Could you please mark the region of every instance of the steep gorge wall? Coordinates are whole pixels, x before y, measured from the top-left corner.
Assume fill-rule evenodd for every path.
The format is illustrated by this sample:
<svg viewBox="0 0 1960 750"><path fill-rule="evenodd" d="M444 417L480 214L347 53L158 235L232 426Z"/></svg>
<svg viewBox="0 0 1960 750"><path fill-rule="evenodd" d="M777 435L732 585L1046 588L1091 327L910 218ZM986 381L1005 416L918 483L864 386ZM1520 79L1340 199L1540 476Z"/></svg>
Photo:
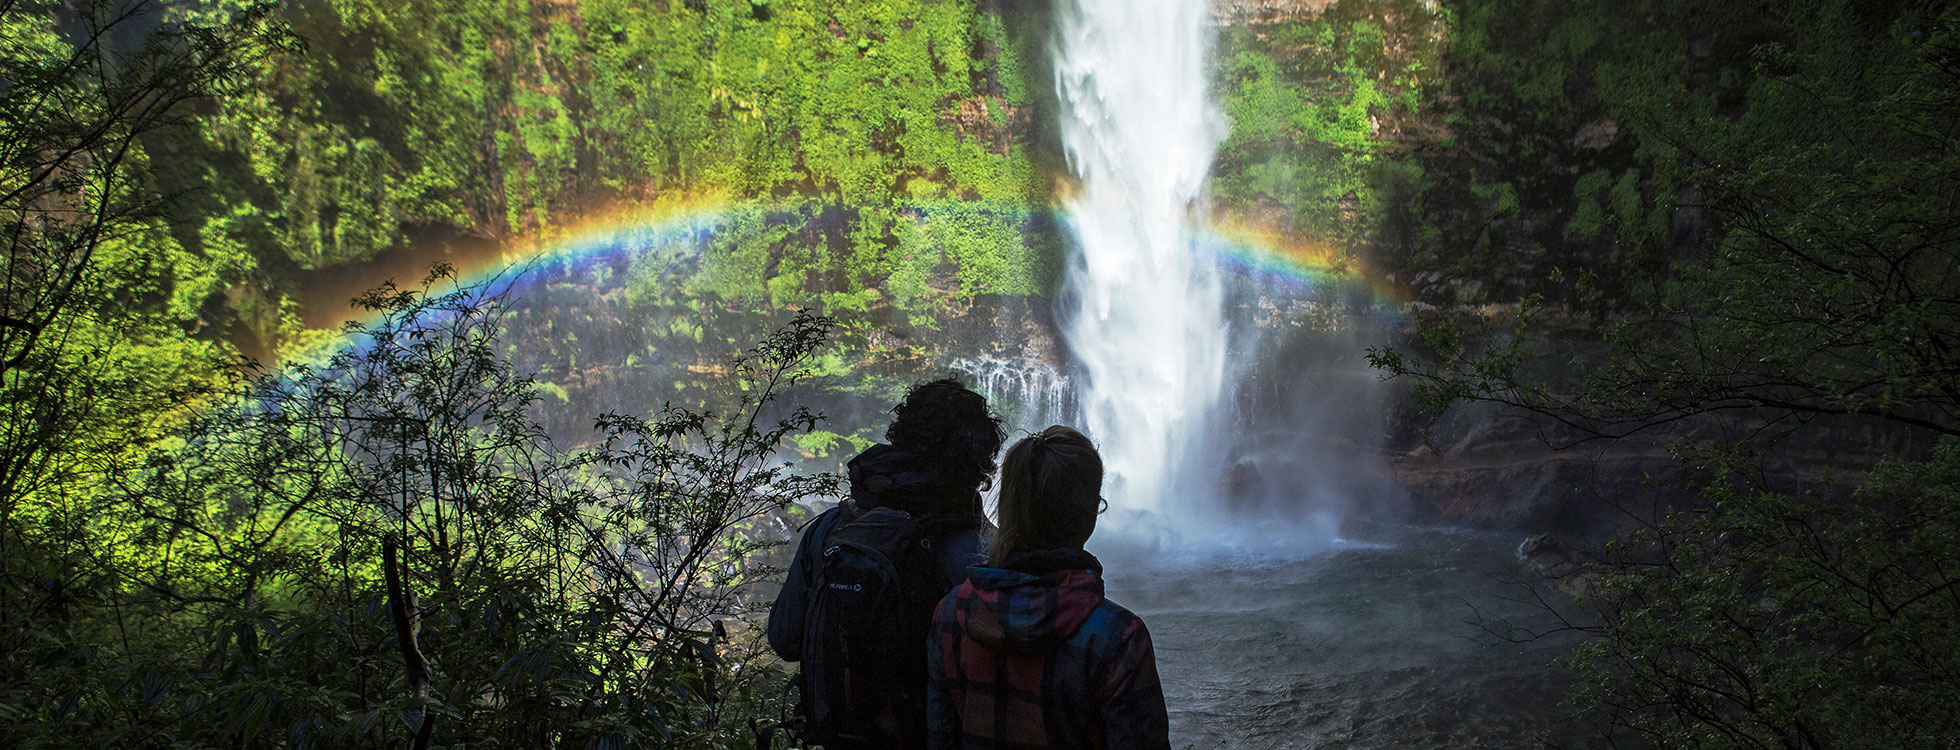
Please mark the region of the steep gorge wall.
<svg viewBox="0 0 1960 750"><path fill-rule="evenodd" d="M271 347L298 336L309 304L340 311L341 288L313 282L365 258L414 259L375 271L402 278L401 268L542 242L616 209L706 192L762 204L682 268L619 264L607 281L560 280L565 317L531 360L573 408L652 401L665 383L645 362L674 356L680 384L705 389L713 367L774 310L811 305L843 317L855 360L828 381L869 403L888 396L912 374L989 361L1065 373L1048 300L1064 244L1046 209L1067 175L1056 148L1042 4L1026 2L742 5L597 1L458 5L446 8L301 6L314 50L269 72L266 95L215 115L183 160L220 165L211 195L229 217L185 236L206 253L241 245L257 256L214 287L213 319L232 314ZM1369 344L1398 343L1409 328L1361 312L1382 303L1410 312L1498 309L1534 292L1576 312L1558 335L1587 339L1618 278L1647 271L1695 241L1698 218L1679 211L1669 169L1613 111L1662 84L1628 79L1602 65L1627 45L1655 42L1685 87L1733 62L1733 51L1636 8L1403 0L1219 0L1219 93L1233 129L1214 167L1212 197L1219 223L1330 269L1330 291L1302 301L1275 292L1246 300L1244 318L1348 358L1334 376L1307 365L1265 376L1276 387L1312 388L1312 377L1366 377L1353 361ZM1481 411L1450 417L1424 443L1420 417L1398 402L1375 434L1300 437L1380 446L1426 517L1499 526L1568 523L1608 504L1573 487L1629 488L1669 470L1657 444L1602 461L1547 450L1532 425ZM645 328L630 335L598 333L604 322ZM431 33L481 44L440 45ZM617 306L584 311L607 293ZM619 284L603 295L579 285Z"/></svg>
<svg viewBox="0 0 1960 750"><path fill-rule="evenodd" d="M1387 343L1420 351L1423 343L1406 337L1420 321L1454 315L1480 316L1505 327L1525 297L1543 302L1531 335L1562 353L1531 365L1542 373L1572 372L1571 361L1597 348L1600 332L1630 306L1645 281L1707 248L1709 220L1684 182L1682 157L1641 116L1657 107L1690 108L1719 117L1739 109L1756 42L1745 33L1712 31L1749 23L1667 4L1552 3L1226 0L1219 3L1222 98L1235 127L1215 169L1215 201L1225 221L1257 225L1297 246L1312 246L1376 289L1390 289L1409 320L1351 344L1358 348ZM1699 477L1669 451L1675 440L1749 436L1761 426L1745 418L1703 420L1691 426L1561 449L1576 437L1547 422L1490 408L1460 408L1435 421L1399 399L1390 409L1379 446L1422 517L1476 525L1590 532L1625 524L1691 498ZM1794 485L1824 479L1802 469L1820 456L1867 466L1885 451L1866 448L1856 424L1807 446L1787 446L1764 460ZM1372 320L1336 308L1333 317L1365 332ZM1306 328L1305 318L1329 312L1323 306L1277 321Z"/></svg>

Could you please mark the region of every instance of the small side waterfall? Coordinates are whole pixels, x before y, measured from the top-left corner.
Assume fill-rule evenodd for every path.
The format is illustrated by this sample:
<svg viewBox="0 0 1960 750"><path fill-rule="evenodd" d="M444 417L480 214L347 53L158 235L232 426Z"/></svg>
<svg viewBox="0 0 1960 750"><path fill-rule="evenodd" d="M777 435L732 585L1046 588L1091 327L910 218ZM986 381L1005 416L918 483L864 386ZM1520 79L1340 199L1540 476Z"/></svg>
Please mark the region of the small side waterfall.
<svg viewBox="0 0 1960 750"><path fill-rule="evenodd" d="M1104 489L1113 506L1131 511L1166 512L1194 493L1209 491L1220 461L1215 415L1223 399L1228 328L1221 310L1221 286L1213 265L1195 256L1196 223L1201 220L1200 196L1217 146L1227 132L1223 116L1210 96L1207 58L1210 50L1209 7L1205 0L1071 0L1061 5L1054 59L1063 146L1081 190L1066 203L1066 217L1075 240L1061 303L1063 336L1084 380L1077 385L1083 426L1100 447L1109 476Z"/></svg>
<svg viewBox="0 0 1960 750"><path fill-rule="evenodd" d="M1036 359L999 357L981 355L958 358L948 364L951 370L962 375L994 405L1010 418L1010 424L1022 429L1033 430L1070 419L1069 411L1071 386L1067 376L1047 363Z"/></svg>

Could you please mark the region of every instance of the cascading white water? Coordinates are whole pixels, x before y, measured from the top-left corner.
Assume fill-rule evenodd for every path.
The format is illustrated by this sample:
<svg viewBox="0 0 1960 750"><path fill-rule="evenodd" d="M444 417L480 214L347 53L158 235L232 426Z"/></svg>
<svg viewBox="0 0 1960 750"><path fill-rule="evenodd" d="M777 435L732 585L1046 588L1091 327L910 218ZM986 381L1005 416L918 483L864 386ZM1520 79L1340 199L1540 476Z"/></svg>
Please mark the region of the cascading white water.
<svg viewBox="0 0 1960 750"><path fill-rule="evenodd" d="M957 358L948 365L953 372L961 374L993 404L1016 403L1023 413L1016 414L1015 426L1031 431L1070 417L1065 410L1071 388L1069 379L1046 362L1032 359L1007 359L984 355Z"/></svg>
<svg viewBox="0 0 1960 750"><path fill-rule="evenodd" d="M1207 0L1070 0L1062 4L1054 56L1063 145L1081 188L1065 205L1076 248L1065 276L1063 336L1085 379L1078 392L1084 427L1099 445L1109 477L1104 490L1115 507L1154 512L1168 510L1194 488L1192 471L1216 471L1215 461L1199 456L1212 446L1212 415L1221 400L1228 329L1221 311L1221 288L1215 269L1194 255L1199 202L1216 147L1227 131L1223 116L1210 96L1207 58L1211 44Z"/></svg>

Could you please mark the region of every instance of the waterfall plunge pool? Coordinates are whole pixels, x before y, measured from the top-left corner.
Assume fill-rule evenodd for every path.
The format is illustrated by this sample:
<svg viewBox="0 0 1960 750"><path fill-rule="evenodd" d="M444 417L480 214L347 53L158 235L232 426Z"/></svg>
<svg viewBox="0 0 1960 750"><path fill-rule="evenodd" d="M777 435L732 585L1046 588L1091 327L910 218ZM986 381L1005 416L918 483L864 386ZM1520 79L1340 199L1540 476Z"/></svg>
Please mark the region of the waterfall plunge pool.
<svg viewBox="0 0 1960 750"><path fill-rule="evenodd" d="M1528 748L1550 740L1568 747L1606 747L1563 701L1576 679L1555 663L1577 640L1561 634L1525 643L1506 642L1480 627L1477 619L1541 632L1556 625L1555 617L1531 602L1533 577L1517 560L1518 535L1484 531L1382 527L1295 554L1243 553L1139 556L1132 550L1109 550L1104 557L1109 596L1142 616L1151 631L1169 708L1173 748Z"/></svg>

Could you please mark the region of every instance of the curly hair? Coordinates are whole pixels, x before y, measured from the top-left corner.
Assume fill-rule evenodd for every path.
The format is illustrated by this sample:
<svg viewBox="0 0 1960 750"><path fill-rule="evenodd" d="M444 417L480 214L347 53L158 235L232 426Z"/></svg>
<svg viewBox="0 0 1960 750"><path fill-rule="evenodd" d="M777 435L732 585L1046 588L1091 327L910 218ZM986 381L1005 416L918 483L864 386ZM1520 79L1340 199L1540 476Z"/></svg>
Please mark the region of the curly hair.
<svg viewBox="0 0 1960 750"><path fill-rule="evenodd" d="M1004 420L989 410L985 397L969 389L957 379L949 378L914 385L892 412L896 417L885 433L886 441L895 447L925 456L945 467L944 476L950 488L962 490L990 489L997 466L994 458L1007 438Z"/></svg>

